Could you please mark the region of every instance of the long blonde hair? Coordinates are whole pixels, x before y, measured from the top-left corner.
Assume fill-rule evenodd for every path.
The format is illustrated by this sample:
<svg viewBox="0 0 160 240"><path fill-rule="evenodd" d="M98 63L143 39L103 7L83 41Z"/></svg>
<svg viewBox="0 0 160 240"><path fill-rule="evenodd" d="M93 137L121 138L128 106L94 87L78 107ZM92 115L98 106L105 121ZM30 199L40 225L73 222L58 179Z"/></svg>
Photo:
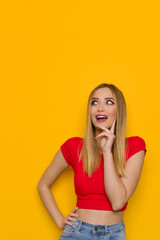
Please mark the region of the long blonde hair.
<svg viewBox="0 0 160 240"><path fill-rule="evenodd" d="M83 140L83 145L81 151L79 155L79 161L83 158L83 171L88 173L88 177L92 178L91 177L94 171L99 167L101 160L101 155L99 150L97 144L95 137L95 128L92 123L90 113L90 109L92 97L96 91L97 89L106 87L110 89L112 93L116 100L117 106L117 119L115 127L115 133L114 133L116 137L113 144L112 149L113 157L115 166L117 173L121 175L121 176L125 176L124 167L124 162L127 145L126 134L126 104L125 99L122 92L114 85L112 84L102 83L93 89L89 96L88 100L87 111L87 117L85 130Z"/></svg>

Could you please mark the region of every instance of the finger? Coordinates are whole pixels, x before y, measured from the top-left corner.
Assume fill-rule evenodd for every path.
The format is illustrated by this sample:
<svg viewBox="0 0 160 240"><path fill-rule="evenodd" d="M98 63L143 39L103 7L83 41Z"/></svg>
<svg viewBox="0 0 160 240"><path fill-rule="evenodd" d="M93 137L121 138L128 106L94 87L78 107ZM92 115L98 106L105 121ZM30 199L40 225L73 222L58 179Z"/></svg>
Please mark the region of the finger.
<svg viewBox="0 0 160 240"><path fill-rule="evenodd" d="M107 131L111 131L107 128L99 125L97 125L98 127L106 131L109 130Z"/></svg>
<svg viewBox="0 0 160 240"><path fill-rule="evenodd" d="M77 207L73 209L72 212L76 212L78 209L78 207Z"/></svg>
<svg viewBox="0 0 160 240"><path fill-rule="evenodd" d="M101 133L95 137L97 140L98 137L105 136L111 136L111 134L109 133L103 132Z"/></svg>
<svg viewBox="0 0 160 240"><path fill-rule="evenodd" d="M69 225L72 225L72 223L66 220L65 223Z"/></svg>
<svg viewBox="0 0 160 240"><path fill-rule="evenodd" d="M111 127L110 131L113 133L114 133L115 126L116 120L114 120Z"/></svg>
<svg viewBox="0 0 160 240"><path fill-rule="evenodd" d="M79 216L79 214L75 213L70 213L70 216Z"/></svg>
<svg viewBox="0 0 160 240"><path fill-rule="evenodd" d="M67 221L68 220L75 222L78 221L76 219L71 217L67 217Z"/></svg>

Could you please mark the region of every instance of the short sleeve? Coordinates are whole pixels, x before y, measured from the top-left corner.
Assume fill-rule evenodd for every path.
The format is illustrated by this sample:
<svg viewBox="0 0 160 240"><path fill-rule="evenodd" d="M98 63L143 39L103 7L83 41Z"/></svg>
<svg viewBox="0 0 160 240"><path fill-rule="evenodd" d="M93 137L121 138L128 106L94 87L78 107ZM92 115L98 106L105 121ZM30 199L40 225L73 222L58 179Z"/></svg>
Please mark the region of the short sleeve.
<svg viewBox="0 0 160 240"><path fill-rule="evenodd" d="M73 154L74 142L74 138L70 138L64 142L60 147L62 153L68 165L73 165Z"/></svg>
<svg viewBox="0 0 160 240"><path fill-rule="evenodd" d="M147 150L146 148L146 144L143 138L142 138L138 136L134 136L132 137L131 137L128 139L129 143L129 148L128 155L127 159L134 155L136 153L142 150L145 150L145 155Z"/></svg>

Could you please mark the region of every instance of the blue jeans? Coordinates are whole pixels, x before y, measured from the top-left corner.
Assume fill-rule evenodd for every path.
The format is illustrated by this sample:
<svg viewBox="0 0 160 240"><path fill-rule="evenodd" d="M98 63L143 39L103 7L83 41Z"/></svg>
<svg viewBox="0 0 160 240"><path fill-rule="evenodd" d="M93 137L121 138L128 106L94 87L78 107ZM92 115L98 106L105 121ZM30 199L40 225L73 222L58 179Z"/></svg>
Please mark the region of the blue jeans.
<svg viewBox="0 0 160 240"><path fill-rule="evenodd" d="M122 218L122 221L118 223L110 225L97 225L88 223L81 220L75 217L72 217L78 220L75 222L71 221L69 222L72 222L72 225L66 224L60 237L59 240L126 240L126 236L125 229L124 221Z"/></svg>

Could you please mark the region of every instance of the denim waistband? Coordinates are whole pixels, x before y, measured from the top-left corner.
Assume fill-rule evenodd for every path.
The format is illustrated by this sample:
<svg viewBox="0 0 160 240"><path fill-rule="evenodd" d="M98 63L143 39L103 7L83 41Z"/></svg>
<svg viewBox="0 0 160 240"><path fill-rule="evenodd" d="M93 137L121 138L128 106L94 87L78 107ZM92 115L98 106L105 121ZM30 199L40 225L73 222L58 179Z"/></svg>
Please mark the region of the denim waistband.
<svg viewBox="0 0 160 240"><path fill-rule="evenodd" d="M73 216L72 218L74 218L78 220L75 222L71 221L73 225L77 227L77 228L79 231L82 227L85 231L90 232L97 232L97 234L100 230L100 232L109 233L121 230L125 230L124 219L123 219L118 223L110 225L106 225L92 224L86 222L81 220L78 218Z"/></svg>

